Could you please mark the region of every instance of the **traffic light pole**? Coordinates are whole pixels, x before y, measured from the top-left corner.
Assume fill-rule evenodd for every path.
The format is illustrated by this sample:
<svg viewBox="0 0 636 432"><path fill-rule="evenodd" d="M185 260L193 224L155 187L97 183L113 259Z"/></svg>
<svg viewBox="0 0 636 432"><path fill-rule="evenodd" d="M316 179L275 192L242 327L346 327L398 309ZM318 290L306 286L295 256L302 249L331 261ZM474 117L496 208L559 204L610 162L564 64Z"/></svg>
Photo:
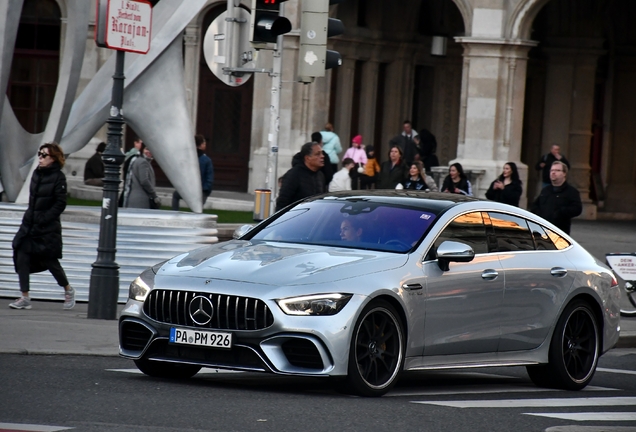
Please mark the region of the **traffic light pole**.
<svg viewBox="0 0 636 432"><path fill-rule="evenodd" d="M272 80L270 110L270 124L268 138L269 145L268 158L268 167L265 188L272 191L271 198L271 208L275 210L275 201L277 194L278 183L277 178L278 156L278 146L280 119L280 103L282 84L282 56L283 36L279 35L277 38L276 48L273 52L273 68L271 74Z"/></svg>

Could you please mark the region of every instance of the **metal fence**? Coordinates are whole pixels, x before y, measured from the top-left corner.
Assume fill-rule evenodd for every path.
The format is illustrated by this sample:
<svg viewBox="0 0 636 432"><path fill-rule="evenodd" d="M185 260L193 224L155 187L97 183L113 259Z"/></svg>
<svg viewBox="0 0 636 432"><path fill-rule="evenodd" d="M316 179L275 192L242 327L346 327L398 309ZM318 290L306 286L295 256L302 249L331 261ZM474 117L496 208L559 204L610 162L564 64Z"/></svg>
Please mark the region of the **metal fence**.
<svg viewBox="0 0 636 432"><path fill-rule="evenodd" d="M130 282L142 271L148 267L179 254L201 246L218 242L216 223L216 215L175 212L159 210L119 209L118 218L117 245L116 261L120 267L120 283L118 300L121 304L126 301ZM77 301L87 301L92 263L96 260L101 212L101 207L67 207L62 216L63 240L63 258L61 262L71 285L75 288ZM0 203L0 297L16 298L20 295L17 275L14 271L11 242L20 225L26 206L6 203ZM63 290L48 271L31 275L30 296L35 299L63 300Z"/></svg>

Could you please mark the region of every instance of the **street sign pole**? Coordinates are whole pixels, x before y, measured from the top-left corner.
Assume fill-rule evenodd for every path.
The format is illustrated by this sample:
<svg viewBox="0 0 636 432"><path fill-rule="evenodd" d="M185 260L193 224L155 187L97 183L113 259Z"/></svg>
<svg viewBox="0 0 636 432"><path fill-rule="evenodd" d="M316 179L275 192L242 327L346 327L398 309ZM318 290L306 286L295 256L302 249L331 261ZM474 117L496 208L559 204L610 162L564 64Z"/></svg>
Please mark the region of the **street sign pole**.
<svg viewBox="0 0 636 432"><path fill-rule="evenodd" d="M102 208L97 260L93 263L90 277L89 300L87 318L96 319L116 319L117 307L117 300L119 292L119 265L115 262L118 207L118 186L120 182L120 167L124 160L124 155L121 150L124 120L122 112L124 85L124 59L125 51L116 51L116 65L113 77L112 104L108 120L107 145L102 157L105 167Z"/></svg>
<svg viewBox="0 0 636 432"><path fill-rule="evenodd" d="M124 120L122 108L124 93L124 69L125 51L146 54L150 48L152 17L152 5L146 0L128 0L120 3L113 0L97 0L98 12L95 29L95 39L97 46L116 50L116 60L112 91L111 106L107 123L107 146L102 156L105 172L97 259L92 265L90 279L87 318L115 320L117 316L117 302L119 294L119 266L115 260L116 254L118 207L118 197L120 178L120 169L125 157L121 150Z"/></svg>

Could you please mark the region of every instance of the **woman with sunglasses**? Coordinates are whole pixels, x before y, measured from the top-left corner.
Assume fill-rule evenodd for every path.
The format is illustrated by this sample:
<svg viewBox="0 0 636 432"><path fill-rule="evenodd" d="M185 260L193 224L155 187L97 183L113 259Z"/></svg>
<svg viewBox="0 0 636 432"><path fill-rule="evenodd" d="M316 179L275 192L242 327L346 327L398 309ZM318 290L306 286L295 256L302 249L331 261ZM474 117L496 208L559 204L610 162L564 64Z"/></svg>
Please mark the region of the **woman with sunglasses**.
<svg viewBox="0 0 636 432"><path fill-rule="evenodd" d="M29 295L30 282L29 278L30 274L49 270L58 283L65 291L63 309L68 310L73 308L75 304L75 291L70 285L64 271L59 262L62 257L62 231L60 217L66 206L67 194L67 184L65 175L61 170L65 162L64 154L59 146L52 142L41 146L38 152L39 165L33 173L31 180L29 202L28 207L24 214L22 223L12 243L14 266L19 278L21 297L9 305L12 309L31 309L31 303Z"/></svg>

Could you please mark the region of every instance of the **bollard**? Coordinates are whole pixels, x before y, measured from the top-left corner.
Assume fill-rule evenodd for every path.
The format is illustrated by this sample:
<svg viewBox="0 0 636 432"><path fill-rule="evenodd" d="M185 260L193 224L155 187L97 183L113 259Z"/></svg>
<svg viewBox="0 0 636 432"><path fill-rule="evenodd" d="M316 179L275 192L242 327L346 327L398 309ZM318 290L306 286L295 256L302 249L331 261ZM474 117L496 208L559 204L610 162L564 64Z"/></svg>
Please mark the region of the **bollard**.
<svg viewBox="0 0 636 432"><path fill-rule="evenodd" d="M267 189L256 189L255 192L255 199L253 217L254 220L259 222L267 218L271 215L271 190Z"/></svg>

